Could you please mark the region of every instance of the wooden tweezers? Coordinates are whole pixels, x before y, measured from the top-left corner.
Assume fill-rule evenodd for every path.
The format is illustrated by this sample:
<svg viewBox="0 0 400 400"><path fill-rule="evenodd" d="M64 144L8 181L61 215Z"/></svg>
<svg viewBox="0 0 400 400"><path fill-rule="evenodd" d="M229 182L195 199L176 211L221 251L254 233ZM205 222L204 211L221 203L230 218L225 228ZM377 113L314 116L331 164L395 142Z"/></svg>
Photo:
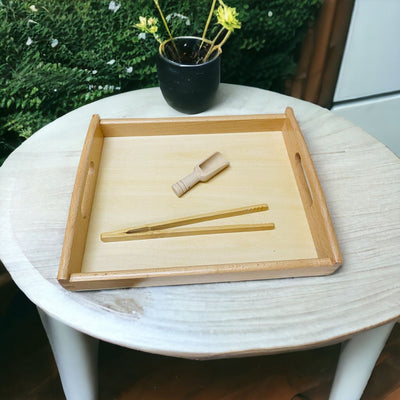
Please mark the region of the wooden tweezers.
<svg viewBox="0 0 400 400"><path fill-rule="evenodd" d="M274 223L246 224L227 225L173 229L180 226L198 223L205 221L230 217L240 215L254 213L268 210L268 205L264 203L255 205L233 209L214 212L175 219L154 223L139 226L115 231L102 233L100 236L103 242L126 241L131 240L172 237L194 235L254 231L271 230L275 228Z"/></svg>

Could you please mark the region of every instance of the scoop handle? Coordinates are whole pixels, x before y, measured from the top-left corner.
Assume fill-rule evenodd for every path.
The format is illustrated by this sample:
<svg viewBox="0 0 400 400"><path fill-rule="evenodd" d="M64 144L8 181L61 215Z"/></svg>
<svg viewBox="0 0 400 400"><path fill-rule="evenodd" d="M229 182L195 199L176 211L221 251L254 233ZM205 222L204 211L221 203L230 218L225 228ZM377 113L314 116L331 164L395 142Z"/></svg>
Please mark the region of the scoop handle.
<svg viewBox="0 0 400 400"><path fill-rule="evenodd" d="M191 173L174 184L173 183L172 188L175 193L178 197L180 197L185 193L188 191L199 182L201 178L195 168L192 173Z"/></svg>

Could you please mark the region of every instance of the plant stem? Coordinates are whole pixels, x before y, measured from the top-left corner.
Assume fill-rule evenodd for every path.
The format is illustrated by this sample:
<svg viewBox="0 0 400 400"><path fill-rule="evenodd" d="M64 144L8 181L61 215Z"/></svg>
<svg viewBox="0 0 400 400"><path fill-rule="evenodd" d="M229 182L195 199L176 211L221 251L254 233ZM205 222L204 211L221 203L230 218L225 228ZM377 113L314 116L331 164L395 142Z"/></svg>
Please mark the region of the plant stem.
<svg viewBox="0 0 400 400"><path fill-rule="evenodd" d="M207 53L203 60L203 62L206 62L213 52L218 49L221 49L222 45L225 43L229 36L231 32L229 30L222 41L217 45L215 45L216 42L218 38L223 32L225 30L224 26L218 33L212 42L210 46L210 48Z"/></svg>
<svg viewBox="0 0 400 400"><path fill-rule="evenodd" d="M231 33L231 31L228 31L223 40L216 46L214 47L217 48L221 48L225 42L226 42L229 37Z"/></svg>
<svg viewBox="0 0 400 400"><path fill-rule="evenodd" d="M208 28L209 25L212 17L216 2L216 0L213 0L213 1L208 18L204 29L202 37L202 41L200 47L201 48L204 42Z"/></svg>
<svg viewBox="0 0 400 400"><path fill-rule="evenodd" d="M178 59L179 60L180 60L180 56L177 48L171 33L160 6L158 0L154 0L154 2L158 10L165 27L170 38L177 55Z"/></svg>

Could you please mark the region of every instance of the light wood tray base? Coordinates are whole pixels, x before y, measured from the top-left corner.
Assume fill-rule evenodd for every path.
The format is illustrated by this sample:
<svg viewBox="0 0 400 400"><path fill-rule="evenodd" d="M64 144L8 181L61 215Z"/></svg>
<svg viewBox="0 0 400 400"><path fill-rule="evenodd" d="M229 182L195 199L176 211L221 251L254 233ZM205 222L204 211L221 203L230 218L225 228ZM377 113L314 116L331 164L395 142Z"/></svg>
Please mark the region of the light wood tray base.
<svg viewBox="0 0 400 400"><path fill-rule="evenodd" d="M284 114L222 117L191 117L175 119L138 119L102 120L94 115L88 131L74 189L58 277L61 284L71 290L213 282L323 275L334 272L342 261L321 188L310 156L292 111L289 107ZM268 203L269 211L212 221L211 225L274 223L276 228L269 231L229 233L104 243L100 239L100 233L138 225L220 210L247 206L259 203ZM190 172L196 163L214 151L220 151L231 165L207 183L200 183L179 199L173 192L170 186L184 174ZM211 222L204 222L196 226L208 226Z"/></svg>

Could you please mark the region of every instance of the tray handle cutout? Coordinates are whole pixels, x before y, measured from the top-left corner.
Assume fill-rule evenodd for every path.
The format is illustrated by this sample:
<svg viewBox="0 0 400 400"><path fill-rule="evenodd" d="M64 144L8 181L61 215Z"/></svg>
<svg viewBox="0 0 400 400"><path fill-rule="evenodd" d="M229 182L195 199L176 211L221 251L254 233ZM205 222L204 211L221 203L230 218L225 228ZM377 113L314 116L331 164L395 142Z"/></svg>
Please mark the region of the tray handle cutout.
<svg viewBox="0 0 400 400"><path fill-rule="evenodd" d="M302 189L304 194L304 200L306 204L307 207L311 207L313 204L313 195L309 181L308 177L304 168L301 156L299 152L295 152L295 165L300 183Z"/></svg>
<svg viewBox="0 0 400 400"><path fill-rule="evenodd" d="M285 110L287 120L283 132L288 151L290 161L293 169L308 221L319 258L330 258L333 271L343 262L325 199L311 156L309 152L299 125L294 115L293 109L289 107Z"/></svg>
<svg viewBox="0 0 400 400"><path fill-rule="evenodd" d="M100 120L99 115L94 115L91 120L82 151L80 159L70 206L65 234L63 247L60 260L60 265L57 278L64 287L70 288L69 278L72 273L79 272L86 244L86 240L97 176L102 150L103 140L104 138L99 124Z"/></svg>
<svg viewBox="0 0 400 400"><path fill-rule="evenodd" d="M81 203L81 215L84 220L90 215L92 203L92 195L94 191L96 182L96 171L95 164L92 160L90 162L87 173L85 185Z"/></svg>

